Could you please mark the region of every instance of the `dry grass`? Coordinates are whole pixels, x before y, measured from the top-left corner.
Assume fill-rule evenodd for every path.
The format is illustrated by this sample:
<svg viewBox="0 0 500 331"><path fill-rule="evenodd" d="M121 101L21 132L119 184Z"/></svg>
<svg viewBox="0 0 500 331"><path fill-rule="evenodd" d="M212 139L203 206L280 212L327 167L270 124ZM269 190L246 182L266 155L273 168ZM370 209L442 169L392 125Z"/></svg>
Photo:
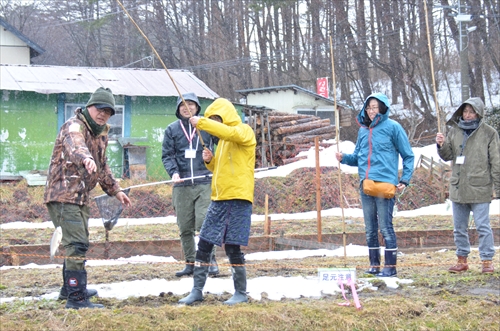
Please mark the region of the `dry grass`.
<svg viewBox="0 0 500 331"><path fill-rule="evenodd" d="M379 287L377 291L366 289L358 293L363 307L359 312L353 307L342 307L337 304L343 301L340 295L325 295L319 299L307 298L272 301L265 298L259 301L251 299L249 304L227 307L221 303L230 297L229 293L222 295L207 294L204 302L191 307L179 306L176 302L182 297L158 291L158 295L123 300L96 298L92 301L104 304L107 309L73 311L64 309L64 302L48 300L23 303L17 302L0 305L0 322L3 330L227 330L498 330L500 321L500 276L498 272L491 275L484 275L479 272L477 252L472 254L470 271L459 275L449 274L446 270L449 264L454 262L454 251L408 253L399 258L399 278L413 279L414 283L394 289L386 288L382 282L374 278L373 285ZM314 275L319 267L348 266L361 266L366 263L365 258L321 257L310 257L302 260L261 261L248 263L248 277ZM60 284L60 270L23 269L1 271L2 297L36 295L57 290ZM94 284L141 279L165 278L173 281L177 265L165 263L154 264L99 267L88 267L89 282ZM357 277L362 277L363 268L359 268ZM221 277L230 277L228 273ZM495 267L499 265L496 258Z"/></svg>
<svg viewBox="0 0 500 331"><path fill-rule="evenodd" d="M25 314L12 314L22 322L10 321L2 325L9 330L174 330L270 330L443 330L498 330L498 323L491 318L499 318L496 314L486 313L485 308L494 308L486 302L470 303L465 313L462 305L443 300L439 295L432 299L424 302L410 298L399 298L396 302L390 299L378 301L378 305L368 306L361 311L337 306L328 301L300 302L261 303L234 307L178 307L166 305L159 307L127 307L112 310L108 309L95 311L86 310L82 311L53 310L48 315L46 310L32 310L28 319L23 321ZM467 315L475 317L469 319Z"/></svg>

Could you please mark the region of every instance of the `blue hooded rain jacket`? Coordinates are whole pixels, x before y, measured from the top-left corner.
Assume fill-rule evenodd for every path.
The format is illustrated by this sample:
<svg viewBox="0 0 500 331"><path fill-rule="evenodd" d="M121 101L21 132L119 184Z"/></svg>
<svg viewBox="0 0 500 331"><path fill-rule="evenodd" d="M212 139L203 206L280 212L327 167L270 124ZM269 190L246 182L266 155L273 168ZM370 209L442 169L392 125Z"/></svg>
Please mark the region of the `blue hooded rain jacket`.
<svg viewBox="0 0 500 331"><path fill-rule="evenodd" d="M381 93L373 93L365 101L363 107L357 117L357 121L360 126L355 149L352 154L343 154L341 163L353 166L357 166L360 179L362 181L367 178L376 181L391 183L396 185L400 182L409 184L411 178L414 170L414 155L407 136L404 130L400 124L393 120L389 119L390 104L387 96ZM378 113L368 128L365 124L365 117L369 115L365 112L369 98L375 98L384 103L387 107L385 114ZM398 178L399 155L401 155L403 162L403 171L401 179Z"/></svg>

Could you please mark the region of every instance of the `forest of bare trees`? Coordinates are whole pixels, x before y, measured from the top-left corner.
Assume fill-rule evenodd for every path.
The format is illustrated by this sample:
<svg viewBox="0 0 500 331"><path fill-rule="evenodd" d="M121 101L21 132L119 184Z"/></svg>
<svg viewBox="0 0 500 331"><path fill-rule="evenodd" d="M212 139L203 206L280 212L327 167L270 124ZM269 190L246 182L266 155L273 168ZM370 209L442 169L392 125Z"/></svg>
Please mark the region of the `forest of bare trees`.
<svg viewBox="0 0 500 331"><path fill-rule="evenodd" d="M393 104L399 97L406 109L410 109L426 121L434 121L433 84L428 43L430 38L436 86L447 86L448 75L460 71L460 46L467 50L468 75L470 79L470 95L484 98L489 83L500 75L500 0L427 0L426 7L423 0L138 0L71 0L63 1L41 0L26 1L0 0L0 14L3 18L45 49L45 54L34 59L34 64L84 66L162 68L149 45L121 8L120 3L124 6L150 40L168 68L191 70L221 96L238 102L239 96L234 90L292 84L314 90L317 77L332 77L330 39L333 49L338 99L350 105L353 99L363 99L374 90L373 82L382 79L389 81ZM470 14L471 22L461 23L476 29L460 29L458 13Z"/></svg>

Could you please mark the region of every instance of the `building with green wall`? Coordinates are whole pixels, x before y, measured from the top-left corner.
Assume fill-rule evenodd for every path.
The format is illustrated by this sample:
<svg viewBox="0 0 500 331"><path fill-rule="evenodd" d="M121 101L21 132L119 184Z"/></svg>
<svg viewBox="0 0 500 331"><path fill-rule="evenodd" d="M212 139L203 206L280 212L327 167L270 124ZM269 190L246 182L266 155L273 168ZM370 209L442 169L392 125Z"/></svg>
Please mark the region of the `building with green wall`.
<svg viewBox="0 0 500 331"><path fill-rule="evenodd" d="M72 115L75 108L86 104L92 92L100 86L109 87L115 95L118 113L109 120L112 127L107 153L110 166L116 177L122 177L127 167L127 143L133 146L145 146L145 165L148 180L159 180L168 179L161 160L162 144L165 127L177 119L175 113L178 94L177 90L164 70L104 68L59 67L51 66L18 66L0 65L0 94L0 174L17 175L23 172L36 171L47 171L55 139L61 125ZM218 95L190 72L182 70L170 71L181 93L193 92L198 95L203 112Z"/></svg>

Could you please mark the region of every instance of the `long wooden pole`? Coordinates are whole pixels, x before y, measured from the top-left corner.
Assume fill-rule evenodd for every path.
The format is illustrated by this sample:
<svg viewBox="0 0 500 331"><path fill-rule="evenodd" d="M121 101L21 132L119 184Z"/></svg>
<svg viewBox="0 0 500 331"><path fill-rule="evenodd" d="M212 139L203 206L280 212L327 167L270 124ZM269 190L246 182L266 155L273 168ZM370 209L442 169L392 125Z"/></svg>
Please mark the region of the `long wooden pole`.
<svg viewBox="0 0 500 331"><path fill-rule="evenodd" d="M157 51L149 39L141 29L120 1L121 0L116 0L119 5L123 10L127 16L138 30L147 42L156 56L159 60L166 72L174 86L185 107L189 110L191 117L193 115L185 100L176 83L165 64ZM202 137L201 133L197 130L198 135L203 147L206 148L205 144Z"/></svg>
<svg viewBox="0 0 500 331"><path fill-rule="evenodd" d="M334 59L332 38L330 34L330 53L331 57L332 77L332 87L334 99L335 126L336 130L336 134L337 152L340 152L340 148L339 127L340 123L339 114L336 101L337 100L336 91L336 84L334 64ZM342 179L341 174L340 161L338 161L338 177L340 196L340 203L342 214L343 243L344 249L344 262L345 266L347 265L346 244L346 229L344 213L344 206L342 184Z"/></svg>
<svg viewBox="0 0 500 331"><path fill-rule="evenodd" d="M428 19L427 0L424 0L424 4L425 16L426 26L428 45L430 61L431 69L432 81L434 98L435 102L436 113L438 125L438 132L445 132L443 127L443 131L441 131L440 112L437 96L435 79L434 72L433 57L429 25Z"/></svg>

